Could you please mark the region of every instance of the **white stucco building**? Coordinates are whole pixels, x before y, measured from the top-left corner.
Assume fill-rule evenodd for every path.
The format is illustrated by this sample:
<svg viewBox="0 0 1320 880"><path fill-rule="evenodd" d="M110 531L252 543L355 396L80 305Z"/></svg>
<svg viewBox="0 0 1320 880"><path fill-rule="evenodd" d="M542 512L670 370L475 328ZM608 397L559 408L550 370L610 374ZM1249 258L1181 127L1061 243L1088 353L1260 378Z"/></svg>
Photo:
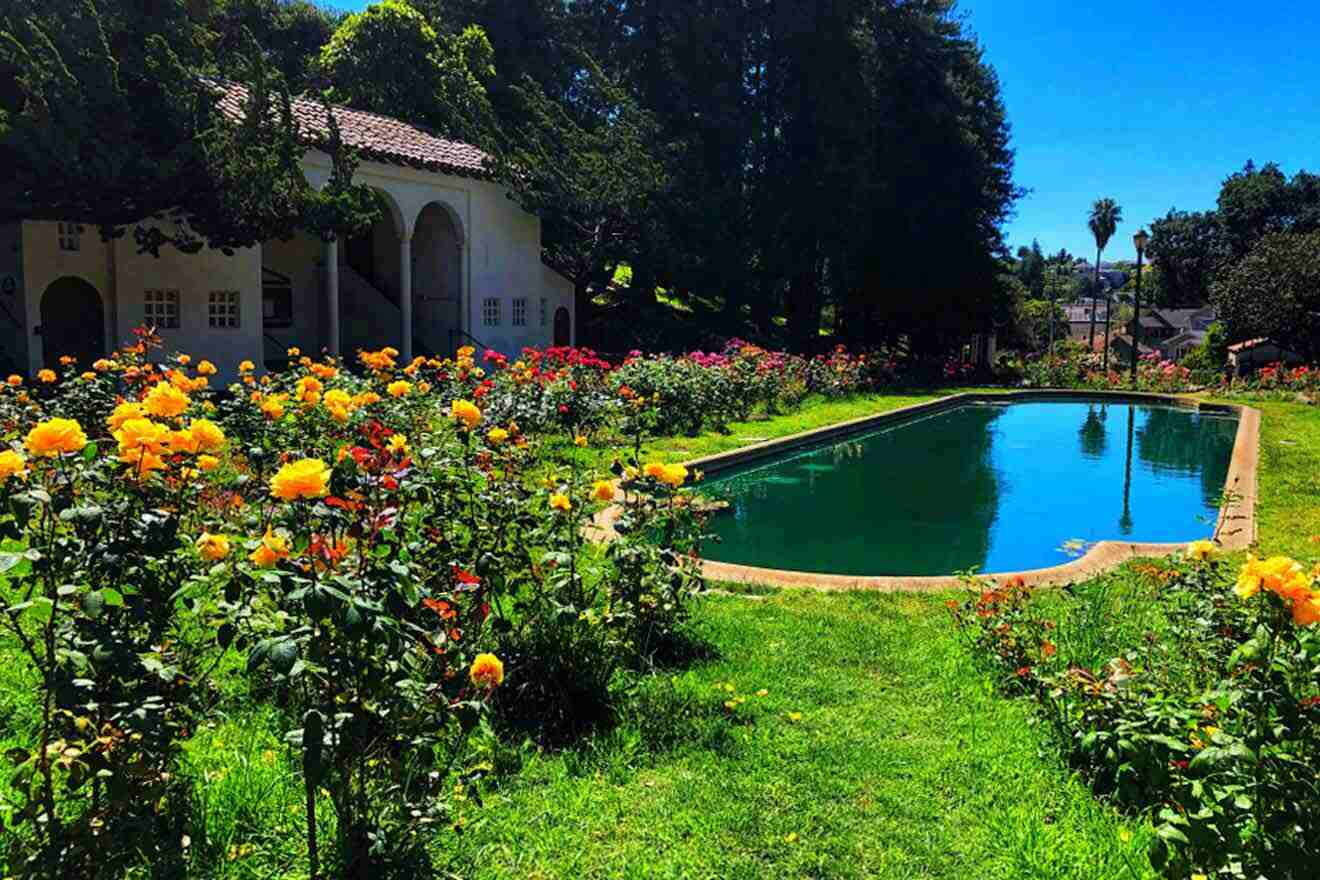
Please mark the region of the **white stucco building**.
<svg viewBox="0 0 1320 880"><path fill-rule="evenodd" d="M334 108L344 142L362 159L354 181L372 186L382 200L382 216L367 235L328 243L306 232L227 255L210 249L191 256L164 247L159 258L138 253L131 234L105 244L95 230L67 223L25 221L0 227L0 369L32 373L70 353L84 365L126 340L136 325L155 326L169 348L213 361L230 378L240 361L274 362L291 347L352 357L358 349L395 345L406 360L415 354L448 355L463 344L483 345L514 356L524 347L573 343L575 332L573 284L541 261L540 219L522 210L482 168L483 154L474 147L448 141L402 121L346 108ZM294 112L301 130L311 138L326 131L323 105L295 98ZM310 149L302 161L310 184L322 187L332 172L329 155ZM243 88L231 84L220 106L233 116L241 113Z"/></svg>

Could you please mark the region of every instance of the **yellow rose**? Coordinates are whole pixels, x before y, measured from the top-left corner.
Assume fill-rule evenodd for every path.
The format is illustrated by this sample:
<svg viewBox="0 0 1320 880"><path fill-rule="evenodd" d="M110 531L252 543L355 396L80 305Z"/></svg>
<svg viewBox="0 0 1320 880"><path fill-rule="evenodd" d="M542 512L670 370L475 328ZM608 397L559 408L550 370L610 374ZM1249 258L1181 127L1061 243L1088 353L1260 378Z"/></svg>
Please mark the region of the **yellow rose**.
<svg viewBox="0 0 1320 880"><path fill-rule="evenodd" d="M147 413L158 417L167 418L176 416L184 412L189 404L189 396L168 382L159 382L149 390L143 401L143 406Z"/></svg>
<svg viewBox="0 0 1320 880"><path fill-rule="evenodd" d="M80 378L86 381L90 381L96 379L96 373L91 371L87 371L80 374Z"/></svg>
<svg viewBox="0 0 1320 880"><path fill-rule="evenodd" d="M57 374L52 370L47 368L39 371L37 375L40 382L48 384L53 383L57 380Z"/></svg>
<svg viewBox="0 0 1320 880"><path fill-rule="evenodd" d="M330 472L323 461L319 459L303 459L283 466L270 481L270 494L285 501L319 498L327 495Z"/></svg>
<svg viewBox="0 0 1320 880"><path fill-rule="evenodd" d="M282 537L274 534L269 526L258 547L247 558L260 568L271 568L282 559L288 558L289 552L287 541Z"/></svg>
<svg viewBox="0 0 1320 880"><path fill-rule="evenodd" d="M189 430L196 445L196 451L203 452L214 452L224 447L226 438L221 428L210 419L195 419L190 423Z"/></svg>
<svg viewBox="0 0 1320 880"><path fill-rule="evenodd" d="M566 512L571 510L572 504L570 500L566 495L559 493L553 493L550 498L550 508Z"/></svg>
<svg viewBox="0 0 1320 880"><path fill-rule="evenodd" d="M498 446L505 442L509 436L509 432L503 428L495 427L490 430L487 434L488 441L493 445Z"/></svg>
<svg viewBox="0 0 1320 880"><path fill-rule="evenodd" d="M412 383L404 380L396 380L388 385L386 389L388 394L395 398L401 398L410 394L413 389Z"/></svg>
<svg viewBox="0 0 1320 880"><path fill-rule="evenodd" d="M145 413L142 404L134 401L119 403L108 418L107 423L112 432L119 429L126 420L144 417Z"/></svg>
<svg viewBox="0 0 1320 880"><path fill-rule="evenodd" d="M291 359L300 357L301 352L298 347L291 347L287 349L287 356Z"/></svg>
<svg viewBox="0 0 1320 880"><path fill-rule="evenodd" d="M504 679L504 670L502 662L493 654L483 653L474 658L470 671L470 679L473 685L488 690L501 685Z"/></svg>
<svg viewBox="0 0 1320 880"><path fill-rule="evenodd" d="M228 538L223 535L214 535L204 531L196 540L195 544L202 558L210 562L216 562L229 556L231 549Z"/></svg>
<svg viewBox="0 0 1320 880"><path fill-rule="evenodd" d="M0 482L6 481L12 476L22 476L26 474L26 461L21 454L11 449L7 449L0 453Z"/></svg>
<svg viewBox="0 0 1320 880"><path fill-rule="evenodd" d="M105 358L100 358L93 362L93 369L99 372L105 372L114 369L114 362Z"/></svg>
<svg viewBox="0 0 1320 880"><path fill-rule="evenodd" d="M175 430L169 433L169 447L172 454L195 454L199 451L196 439L190 430Z"/></svg>
<svg viewBox="0 0 1320 880"><path fill-rule="evenodd" d="M22 377L16 374L12 374L6 380L6 384L10 387L16 388L21 386L23 383Z"/></svg>
<svg viewBox="0 0 1320 880"><path fill-rule="evenodd" d="M466 400L454 400L451 405L451 418L463 423L468 430L473 430L479 425L482 419L482 413L476 405Z"/></svg>
<svg viewBox="0 0 1320 880"><path fill-rule="evenodd" d="M169 429L165 426L145 418L133 418L124 421L112 435L118 443L121 456L125 453L141 449L151 453L160 453L168 443L172 443L174 439Z"/></svg>
<svg viewBox="0 0 1320 880"><path fill-rule="evenodd" d="M596 501L605 502L610 502L614 500L615 496L615 489L612 483L608 479L594 482L592 492L592 496Z"/></svg>
<svg viewBox="0 0 1320 880"><path fill-rule="evenodd" d="M397 433L391 435L387 443L387 449L392 453L398 456L404 456L409 452L408 440L405 434Z"/></svg>
<svg viewBox="0 0 1320 880"><path fill-rule="evenodd" d="M62 418L54 418L40 423L30 430L24 443L29 452L37 456L52 457L65 453L80 452L87 444L87 438L81 427L76 421Z"/></svg>
<svg viewBox="0 0 1320 880"><path fill-rule="evenodd" d="M167 467L164 459L159 455L145 448L138 448L122 451L119 456L121 462L130 466L130 477L135 478L148 476L152 473Z"/></svg>
<svg viewBox="0 0 1320 880"><path fill-rule="evenodd" d="M352 408L352 397L345 391L341 389L333 389L324 393L322 400L323 405L328 409L334 409L339 408L347 410Z"/></svg>
<svg viewBox="0 0 1320 880"><path fill-rule="evenodd" d="M244 360L239 363L238 369L240 373L247 373L252 372L255 368L254 363L250 360Z"/></svg>
<svg viewBox="0 0 1320 880"><path fill-rule="evenodd" d="M220 459L214 456L204 454L197 457L196 465L202 472L211 472L220 466Z"/></svg>
<svg viewBox="0 0 1320 880"><path fill-rule="evenodd" d="M275 395L263 400L260 407L262 412L268 419L275 420L281 419L285 414L282 396Z"/></svg>
<svg viewBox="0 0 1320 880"><path fill-rule="evenodd" d="M180 354L177 358L178 363L185 366L191 363L191 356L186 354Z"/></svg>
<svg viewBox="0 0 1320 880"><path fill-rule="evenodd" d="M201 360L196 367L196 371L199 375L206 376L216 375L217 369L213 363L208 360Z"/></svg>
<svg viewBox="0 0 1320 880"><path fill-rule="evenodd" d="M1187 547L1184 554L1187 559L1198 561L1211 561L1218 555L1218 548L1213 542L1206 540L1198 540L1190 543Z"/></svg>
<svg viewBox="0 0 1320 880"><path fill-rule="evenodd" d="M575 446L581 448L585 448L588 444L588 438L584 435L579 435L575 437L574 442Z"/></svg>

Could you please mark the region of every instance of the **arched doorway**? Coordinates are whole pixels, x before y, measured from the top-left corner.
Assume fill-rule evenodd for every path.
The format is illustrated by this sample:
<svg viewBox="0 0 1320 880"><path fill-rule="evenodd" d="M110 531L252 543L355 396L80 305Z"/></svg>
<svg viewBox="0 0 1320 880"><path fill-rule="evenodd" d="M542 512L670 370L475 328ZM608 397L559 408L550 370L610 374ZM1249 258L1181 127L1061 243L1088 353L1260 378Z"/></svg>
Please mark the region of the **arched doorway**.
<svg viewBox="0 0 1320 880"><path fill-rule="evenodd" d="M452 209L440 202L432 202L422 209L417 218L412 244L413 329L417 354L434 354L451 353L452 348L462 344L454 334L461 329L462 301L462 230L459 218Z"/></svg>
<svg viewBox="0 0 1320 880"><path fill-rule="evenodd" d="M63 356L74 356L80 365L86 366L106 354L104 308L99 294L95 287L80 278L69 276L57 280L47 287L42 297L40 306L43 359L46 366L55 367Z"/></svg>
<svg viewBox="0 0 1320 880"><path fill-rule="evenodd" d="M404 237L404 227L398 205L387 192L373 189L382 212L369 229L346 239L338 249L340 264L338 268L340 347L342 352L351 353L360 348L373 350L389 343L401 348L400 292L403 282L401 271L401 243Z"/></svg>
<svg viewBox="0 0 1320 880"><path fill-rule="evenodd" d="M554 313L553 333L554 347L565 347L571 345L571 318L568 308L560 306Z"/></svg>

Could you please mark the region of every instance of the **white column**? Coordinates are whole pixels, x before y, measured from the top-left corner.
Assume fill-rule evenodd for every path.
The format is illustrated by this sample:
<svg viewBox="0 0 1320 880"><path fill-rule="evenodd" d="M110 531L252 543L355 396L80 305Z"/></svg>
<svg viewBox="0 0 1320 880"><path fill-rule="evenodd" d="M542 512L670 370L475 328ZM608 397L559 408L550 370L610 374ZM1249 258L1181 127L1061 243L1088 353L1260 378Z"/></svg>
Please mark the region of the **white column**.
<svg viewBox="0 0 1320 880"><path fill-rule="evenodd" d="M337 358L340 354L341 345L340 328L340 309L338 263L338 240L329 240L324 247L325 276L327 319L326 331L328 352Z"/></svg>
<svg viewBox="0 0 1320 880"><path fill-rule="evenodd" d="M406 364L413 359L412 347L413 334L412 319L412 284L411 243L410 238L405 236L400 241L399 295L401 327L401 343L399 347L402 361Z"/></svg>

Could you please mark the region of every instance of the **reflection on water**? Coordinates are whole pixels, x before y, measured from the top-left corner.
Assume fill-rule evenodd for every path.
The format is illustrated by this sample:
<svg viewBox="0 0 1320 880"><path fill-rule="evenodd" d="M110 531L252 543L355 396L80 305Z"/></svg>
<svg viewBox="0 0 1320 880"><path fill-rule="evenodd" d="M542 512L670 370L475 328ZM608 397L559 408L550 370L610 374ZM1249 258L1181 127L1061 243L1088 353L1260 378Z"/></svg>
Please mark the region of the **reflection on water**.
<svg viewBox="0 0 1320 880"><path fill-rule="evenodd" d="M970 405L711 479L702 491L730 502L729 510L710 524L722 542L705 548L710 558L768 567L853 574L944 574L973 567L989 571L1038 567L1066 561L1065 546L1133 535L1144 541L1183 541L1206 534L1218 505L1236 432L1236 419L1189 410L1105 402L1047 402L996 406Z"/></svg>

